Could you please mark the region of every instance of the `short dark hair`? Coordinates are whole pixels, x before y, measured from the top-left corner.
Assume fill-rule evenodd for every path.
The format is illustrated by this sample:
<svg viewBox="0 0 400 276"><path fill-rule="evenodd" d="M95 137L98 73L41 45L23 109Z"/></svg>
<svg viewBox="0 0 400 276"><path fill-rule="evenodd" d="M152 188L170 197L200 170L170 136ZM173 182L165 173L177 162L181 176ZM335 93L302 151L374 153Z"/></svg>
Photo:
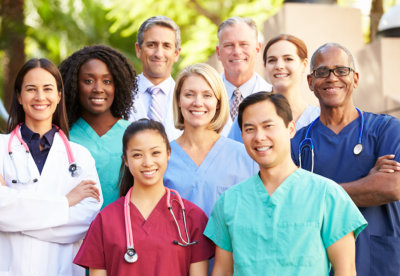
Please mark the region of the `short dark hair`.
<svg viewBox="0 0 400 276"><path fill-rule="evenodd" d="M74 53L60 64L59 68L64 81L66 97L66 104L68 117L70 126L80 118L82 113L82 108L79 99L79 72L82 65L88 61L94 59L98 59L105 63L113 77L115 89L114 98L113 102L110 108L112 115L117 118L128 119L133 104L133 100L136 94L138 89L135 71L126 57L118 51L110 47L103 45L95 45L82 48Z"/></svg>
<svg viewBox="0 0 400 276"><path fill-rule="evenodd" d="M17 75L14 84L14 88L11 105L10 114L7 124L7 131L10 132L19 124L25 122L25 113L22 106L18 101L18 96L20 96L22 88L22 84L25 76L30 70L37 68L41 68L47 71L55 78L58 92L61 94L61 98L52 117L52 123L56 125L69 137L68 121L65 104L65 97L64 92L63 81L60 73L56 65L53 64L50 60L43 58L33 58L29 60L22 66Z"/></svg>
<svg viewBox="0 0 400 276"><path fill-rule="evenodd" d="M131 123L127 128L124 133L122 141L123 147L122 152L122 158L126 158L127 156L126 154L129 141L133 136L142 131L149 130L155 130L163 139L166 145L167 151L171 151L171 149L167 135L164 126L159 122L147 118L143 118L138 120ZM119 182L118 180L119 185L120 197L125 196L126 194L133 185L134 181L133 177L128 167L126 166L124 161L122 161L119 176Z"/></svg>
<svg viewBox="0 0 400 276"><path fill-rule="evenodd" d="M287 127L289 123L293 120L292 111L288 101L283 95L271 93L271 92L262 91L250 95L245 98L244 99L239 106L238 121L239 126L242 131L242 124L243 114L246 108L257 103L264 101L269 101L275 106L278 116L282 118L284 122L286 127Z"/></svg>

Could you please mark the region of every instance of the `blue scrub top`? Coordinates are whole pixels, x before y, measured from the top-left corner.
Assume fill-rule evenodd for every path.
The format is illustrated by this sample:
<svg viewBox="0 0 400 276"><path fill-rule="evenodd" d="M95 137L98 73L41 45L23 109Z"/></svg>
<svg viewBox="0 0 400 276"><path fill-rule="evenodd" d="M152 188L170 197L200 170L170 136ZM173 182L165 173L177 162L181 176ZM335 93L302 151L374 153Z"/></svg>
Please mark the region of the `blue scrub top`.
<svg viewBox="0 0 400 276"><path fill-rule="evenodd" d="M338 183L351 182L367 176L370 170L375 164L378 157L388 154L396 154L395 160L400 162L400 121L390 115L378 115L364 111L364 128L362 136L363 151L357 156L353 154L353 148L357 144L360 130L360 117L348 124L340 133L336 134L319 120L314 125L309 133L314 145L314 172L331 179ZM400 202L393 202L380 206L358 208L369 223L367 228L362 232L357 240L356 265L358 275L400 275ZM295 163L299 166L299 145L304 138L309 126L299 130L291 142L292 150L292 157ZM302 167L311 171L311 153L308 147L302 151Z"/></svg>

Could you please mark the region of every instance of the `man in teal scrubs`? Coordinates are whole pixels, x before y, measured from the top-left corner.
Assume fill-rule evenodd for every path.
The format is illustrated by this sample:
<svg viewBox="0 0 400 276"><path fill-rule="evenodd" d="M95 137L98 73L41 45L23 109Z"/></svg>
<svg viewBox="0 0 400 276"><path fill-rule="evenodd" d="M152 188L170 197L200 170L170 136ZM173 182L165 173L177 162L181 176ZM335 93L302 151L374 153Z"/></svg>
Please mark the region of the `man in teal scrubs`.
<svg viewBox="0 0 400 276"><path fill-rule="evenodd" d="M236 185L229 189L217 200L204 233L208 237L217 245L213 275L255 275L328 275L332 265L338 275L355 275L355 238L366 225L366 221L345 191L333 181L298 168L292 161L290 151L290 139L294 136L296 131L290 107L286 99L280 95L275 95L265 92L259 92L245 98L239 108L238 121L242 131L242 136L247 152L259 164L260 172L247 180Z"/></svg>

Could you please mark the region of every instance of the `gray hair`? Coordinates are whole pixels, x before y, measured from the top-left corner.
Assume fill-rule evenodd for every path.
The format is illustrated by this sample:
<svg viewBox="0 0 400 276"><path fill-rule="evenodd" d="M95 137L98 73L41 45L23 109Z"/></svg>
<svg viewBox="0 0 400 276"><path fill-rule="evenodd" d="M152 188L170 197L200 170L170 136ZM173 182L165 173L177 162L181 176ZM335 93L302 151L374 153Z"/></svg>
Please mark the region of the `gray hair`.
<svg viewBox="0 0 400 276"><path fill-rule="evenodd" d="M258 39L258 32L256 24L251 18L247 18L239 17L235 16L227 19L218 26L218 30L217 35L219 40L220 38L220 36L223 29L229 26L231 26L235 25L239 23L243 23L246 24L254 31L256 39Z"/></svg>
<svg viewBox="0 0 400 276"><path fill-rule="evenodd" d="M146 31L154 26L159 26L166 27L174 31L175 33L175 46L177 51L180 48L181 44L180 30L176 23L171 19L165 16L155 16L149 18L145 21L142 24L139 29L137 37L137 42L140 48L142 48L142 46L144 39L144 34Z"/></svg>
<svg viewBox="0 0 400 276"><path fill-rule="evenodd" d="M338 48L344 51L347 55L349 60L350 66L352 69L356 70L355 66L355 62L353 56L349 50L345 47L342 45L338 43L326 43L319 47L313 54L311 58L310 65L310 69L311 73L314 69L315 61L316 56L326 48L332 47L334 48Z"/></svg>

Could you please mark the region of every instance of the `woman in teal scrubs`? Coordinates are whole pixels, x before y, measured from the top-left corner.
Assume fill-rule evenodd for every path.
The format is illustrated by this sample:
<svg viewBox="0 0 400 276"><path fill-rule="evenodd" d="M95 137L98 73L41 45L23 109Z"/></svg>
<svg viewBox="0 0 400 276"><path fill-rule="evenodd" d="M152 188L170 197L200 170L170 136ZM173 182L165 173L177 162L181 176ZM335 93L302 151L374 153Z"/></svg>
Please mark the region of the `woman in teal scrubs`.
<svg viewBox="0 0 400 276"><path fill-rule="evenodd" d="M96 168L99 176L104 198L103 208L117 199L119 193L117 185L122 153L122 135L129 124L127 120L137 91L136 73L125 56L112 48L102 45L97 45L84 48L74 53L59 66L64 82L67 110L70 127L70 140L80 144L89 149L96 162Z"/></svg>

